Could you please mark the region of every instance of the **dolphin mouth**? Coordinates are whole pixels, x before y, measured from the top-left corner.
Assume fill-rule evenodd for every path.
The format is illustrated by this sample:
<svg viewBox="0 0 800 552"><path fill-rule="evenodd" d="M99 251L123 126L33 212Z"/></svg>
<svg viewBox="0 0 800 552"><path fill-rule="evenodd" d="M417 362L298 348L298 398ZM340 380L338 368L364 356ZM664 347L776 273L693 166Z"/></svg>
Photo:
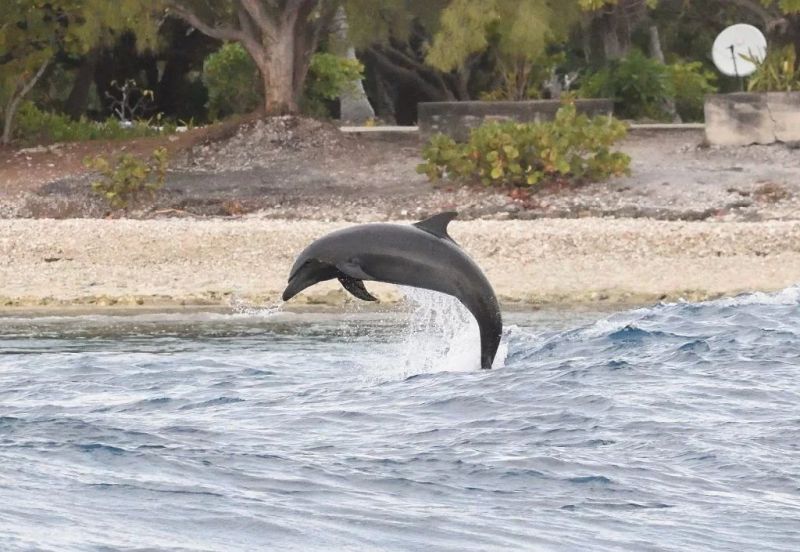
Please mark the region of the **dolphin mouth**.
<svg viewBox="0 0 800 552"><path fill-rule="evenodd" d="M336 269L328 264L315 260L309 260L300 269L295 271L290 277L287 286L282 295L283 302L289 300L307 288L319 282L331 279L336 276Z"/></svg>
<svg viewBox="0 0 800 552"><path fill-rule="evenodd" d="M300 277L299 273L293 276L290 280L282 295L282 301L288 301L302 291L314 283L315 282L307 282L305 278Z"/></svg>

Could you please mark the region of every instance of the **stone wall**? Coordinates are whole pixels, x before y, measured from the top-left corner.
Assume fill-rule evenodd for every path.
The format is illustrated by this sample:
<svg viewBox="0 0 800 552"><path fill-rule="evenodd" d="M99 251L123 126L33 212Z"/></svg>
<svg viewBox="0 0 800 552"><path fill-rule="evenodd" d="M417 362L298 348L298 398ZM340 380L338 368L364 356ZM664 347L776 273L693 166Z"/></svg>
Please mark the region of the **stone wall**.
<svg viewBox="0 0 800 552"><path fill-rule="evenodd" d="M704 111L705 109L706 140L710 145L733 146L740 146L752 144L768 144L776 142L800 142L800 92L769 92L767 93L739 93L712 95L706 97Z"/></svg>
<svg viewBox="0 0 800 552"><path fill-rule="evenodd" d="M459 141L468 140L470 130L489 120L510 120L522 122L535 122L552 120L561 104L559 100L529 100L527 101L483 101L437 102L419 103L418 108L418 123L421 135L424 140L433 134L440 132L448 135ZM613 111L613 102L608 99L583 99L575 101L578 111L590 115L610 115Z"/></svg>

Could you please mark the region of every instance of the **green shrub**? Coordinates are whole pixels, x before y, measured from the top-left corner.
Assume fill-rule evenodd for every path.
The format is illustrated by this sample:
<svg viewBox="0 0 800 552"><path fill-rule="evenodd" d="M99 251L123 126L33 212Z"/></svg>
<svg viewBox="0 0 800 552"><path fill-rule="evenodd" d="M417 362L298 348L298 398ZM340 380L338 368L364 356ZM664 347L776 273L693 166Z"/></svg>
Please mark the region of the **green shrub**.
<svg viewBox="0 0 800 552"><path fill-rule="evenodd" d="M480 93L480 100L487 101L510 101L530 99L540 99L546 83L551 79L556 68L566 62L567 58L564 52L559 52L552 54L544 53L531 60L524 61L518 60L514 63L503 63L501 59L493 79L493 88Z"/></svg>
<svg viewBox="0 0 800 552"><path fill-rule="evenodd" d="M624 118L636 119L645 118L660 120L666 120L671 116L666 110L669 100L674 101L676 109L681 118L688 120L698 120L702 118L702 108L705 94L715 92L715 74L704 70L701 62L677 62L667 66L637 50L633 50L626 58L612 62L606 67L586 78L579 89L582 97L611 97L615 103L615 113Z"/></svg>
<svg viewBox="0 0 800 552"><path fill-rule="evenodd" d="M705 95L717 92L716 75L712 72L704 69L702 63L697 62L678 62L667 65L667 73L673 98L675 103L675 108L683 121L699 121L703 120L704 101Z"/></svg>
<svg viewBox="0 0 800 552"><path fill-rule="evenodd" d="M747 60L755 63L758 69L748 78L748 90L759 92L783 92L800 90L800 70L797 66L797 57L794 45L790 44L782 48L770 50L762 61L744 56Z"/></svg>
<svg viewBox="0 0 800 552"><path fill-rule="evenodd" d="M77 121L70 119L67 115L42 111L30 102L24 102L17 113L14 135L15 139L26 145L59 142L81 141L101 139L111 139L132 138L157 135L175 129L168 126L160 128L151 126L151 121L135 121L132 126L123 126L117 119L111 118L101 122L93 121L83 118Z"/></svg>
<svg viewBox="0 0 800 552"><path fill-rule="evenodd" d="M418 172L426 174L433 182L443 177L465 180L479 180L485 184L530 186L551 180L563 179L578 180L600 180L627 172L630 160L626 154L611 151L610 147L627 133L625 125L615 119L603 116L591 118L577 112L574 104L566 104L558 110L554 121L540 123L488 122L473 130L467 143L459 144L450 138L441 134L434 136L423 150L424 163L418 166Z"/></svg>
<svg viewBox="0 0 800 552"><path fill-rule="evenodd" d="M217 51L209 55L204 61L202 79L208 90L208 103L209 115L211 119L221 118L234 114L247 113L256 109L263 101L263 87L258 69L253 60L241 44L235 42L225 44Z"/></svg>
<svg viewBox="0 0 800 552"><path fill-rule="evenodd" d="M103 178L91 184L93 191L105 198L114 208L125 208L131 200L136 199L143 193L149 193L152 198L155 191L159 189L164 185L168 163L168 153L164 147L159 147L153 151L149 159L145 160L131 154L122 154L112 161L104 157L99 156L92 159L85 159L84 163L87 167L100 173Z"/></svg>
<svg viewBox="0 0 800 552"><path fill-rule="evenodd" d="M364 67L358 60L345 58L325 52L314 54L311 59L308 76L305 85L303 101L303 109L306 113L317 116L325 116L329 115L326 105L326 101L334 100L344 92L353 87L363 76Z"/></svg>
<svg viewBox="0 0 800 552"><path fill-rule="evenodd" d="M634 50L627 57L612 62L606 67L586 78L580 88L580 94L584 97L603 97L612 98L615 103L615 113L621 117L634 119L641 118L663 119L666 115L663 109L665 102L672 95L665 65L644 55L639 51Z"/></svg>

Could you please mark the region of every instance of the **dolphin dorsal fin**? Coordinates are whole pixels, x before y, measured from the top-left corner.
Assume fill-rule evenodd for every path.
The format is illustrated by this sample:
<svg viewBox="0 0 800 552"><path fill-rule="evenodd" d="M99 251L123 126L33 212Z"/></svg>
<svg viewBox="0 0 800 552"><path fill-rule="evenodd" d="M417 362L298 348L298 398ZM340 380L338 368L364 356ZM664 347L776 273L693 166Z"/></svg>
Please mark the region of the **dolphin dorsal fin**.
<svg viewBox="0 0 800 552"><path fill-rule="evenodd" d="M414 226L440 238L449 240L455 243L447 232L447 227L450 222L458 216L457 212L452 211L448 212L443 212L413 224Z"/></svg>

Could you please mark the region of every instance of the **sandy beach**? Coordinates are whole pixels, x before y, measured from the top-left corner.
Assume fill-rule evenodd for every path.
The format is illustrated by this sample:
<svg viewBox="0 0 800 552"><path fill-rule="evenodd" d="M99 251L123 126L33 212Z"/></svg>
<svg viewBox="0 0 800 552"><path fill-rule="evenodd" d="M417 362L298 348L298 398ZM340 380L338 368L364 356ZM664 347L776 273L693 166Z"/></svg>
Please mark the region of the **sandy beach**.
<svg viewBox="0 0 800 552"><path fill-rule="evenodd" d="M800 282L800 221L729 222L699 222L585 218L520 221L477 220L451 223L451 234L485 270L505 306L627 305L652 303L662 300L698 300L752 291L775 291ZM94 219L46 220L16 219L0 220L0 304L6 309L25 307L116 307L225 306L241 302L259 306L277 301L295 256L311 240L347 224L246 218L235 220L104 220ZM334 281L311 288L292 302L298 305L335 305L351 300ZM384 303L398 299L398 293L391 285L367 284Z"/></svg>

